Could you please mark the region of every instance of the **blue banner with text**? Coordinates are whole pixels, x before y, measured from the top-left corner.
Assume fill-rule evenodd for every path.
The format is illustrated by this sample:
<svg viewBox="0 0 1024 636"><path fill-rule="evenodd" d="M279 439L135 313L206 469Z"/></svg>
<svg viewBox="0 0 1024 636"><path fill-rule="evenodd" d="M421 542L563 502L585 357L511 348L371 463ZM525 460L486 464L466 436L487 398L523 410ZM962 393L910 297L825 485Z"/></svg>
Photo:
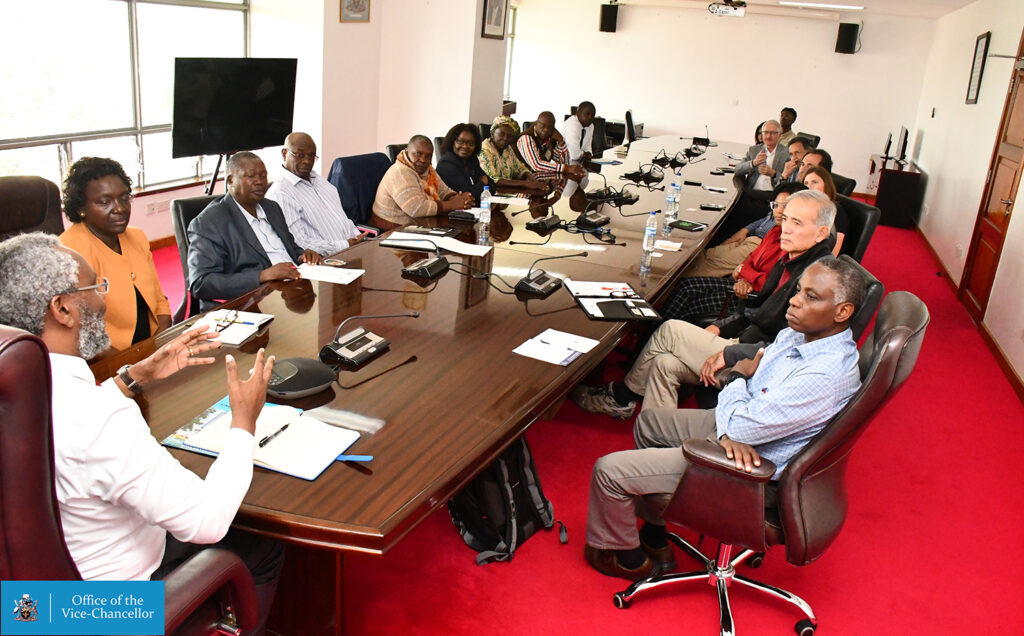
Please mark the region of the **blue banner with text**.
<svg viewBox="0 0 1024 636"><path fill-rule="evenodd" d="M4 608L0 622L0 631L5 635L70 635L79 636L102 635L164 635L164 583L160 581L1 581L0 586L0 600Z"/></svg>

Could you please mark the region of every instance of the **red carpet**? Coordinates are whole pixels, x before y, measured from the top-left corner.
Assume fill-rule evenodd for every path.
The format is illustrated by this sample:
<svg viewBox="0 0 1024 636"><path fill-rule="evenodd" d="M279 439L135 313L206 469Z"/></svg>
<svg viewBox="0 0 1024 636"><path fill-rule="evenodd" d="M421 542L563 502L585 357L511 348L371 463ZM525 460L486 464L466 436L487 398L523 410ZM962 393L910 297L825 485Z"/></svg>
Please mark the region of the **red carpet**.
<svg viewBox="0 0 1024 636"><path fill-rule="evenodd" d="M920 296L933 317L915 373L859 442L849 465L850 514L839 538L819 561L799 569L788 564L781 549L769 553L763 566L749 575L801 594L817 612L821 634L937 634L1024 633L1024 586L1013 572L1024 552L1024 498L1016 452L1021 443L1024 409L915 231L879 227L863 262L890 290L906 289ZM346 629L353 634L533 634L540 633L620 634L659 633L718 634L717 602L712 587L688 584L638 597L628 611L615 610L610 597L627 583L597 574L582 559L589 475L596 457L631 446L630 424L584 414L568 402L553 421L538 422L528 433L545 491L569 529L569 545L560 545L554 532L535 535L517 552L513 562L477 567L443 509L430 517L383 558L356 555L346 558ZM791 634L799 612L735 585L730 592L739 634ZM154 254L169 298L176 278L180 295L180 267L173 247ZM693 566L679 553L681 568Z"/></svg>

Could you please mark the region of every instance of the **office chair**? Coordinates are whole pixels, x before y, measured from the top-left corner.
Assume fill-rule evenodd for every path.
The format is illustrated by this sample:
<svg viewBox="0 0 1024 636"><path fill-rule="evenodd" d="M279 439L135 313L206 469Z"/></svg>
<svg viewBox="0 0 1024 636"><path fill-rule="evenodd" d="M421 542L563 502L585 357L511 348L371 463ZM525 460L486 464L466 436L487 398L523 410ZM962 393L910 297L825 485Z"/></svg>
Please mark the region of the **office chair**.
<svg viewBox="0 0 1024 636"><path fill-rule="evenodd" d="M64 540L55 488L54 451L51 415L51 379L48 353L42 341L26 332L0 325L0 431L0 555L0 577L4 580L82 580ZM221 549L209 549L198 553L172 572L165 580L165 634L211 634L218 626L236 623L246 630L254 628L259 620L256 592L248 569L236 555Z"/></svg>
<svg viewBox="0 0 1024 636"><path fill-rule="evenodd" d="M482 140L485 140L489 138L491 127L491 123L480 123L478 124Z"/></svg>
<svg viewBox="0 0 1024 636"><path fill-rule="evenodd" d="M187 261L189 241L187 231L189 224L213 201L223 195L205 195L171 200L171 217L184 279L184 294L181 302L172 317L173 324L177 324L200 312L200 302L192 296L189 287L189 270Z"/></svg>
<svg viewBox="0 0 1024 636"><path fill-rule="evenodd" d="M338 190L342 205L348 217L356 224L366 225L372 214L372 207L380 181L393 163L381 152L342 157L335 159L329 172L328 179Z"/></svg>
<svg viewBox="0 0 1024 636"><path fill-rule="evenodd" d="M862 259L879 221L881 212L878 208L858 200L841 195L837 195L836 204L842 207L847 217L847 231L840 251L842 255L847 255L859 263Z"/></svg>
<svg viewBox="0 0 1024 636"><path fill-rule="evenodd" d="M919 354L929 316L926 306L915 295L898 290L885 298L873 331L860 349L859 368L863 384L850 401L808 445L790 461L777 482L770 480L777 468L764 458L751 474L737 469L718 444L705 440L686 439L681 449L689 464L664 512L664 519L720 541L715 559L710 559L673 532L669 539L702 565L701 571L659 574L635 583L613 597L616 606L625 610L640 591L671 583L698 580L716 584L720 608L721 634L734 634L727 587L735 581L793 604L808 616L796 624L797 634L812 635L818 622L810 606L797 595L736 573L736 567L749 559L752 567L758 566L762 553L774 545L785 545L786 560L799 567L817 560L838 536L847 512L847 496L844 479L846 464L854 444L888 399L910 375ZM742 551L734 555L734 547Z"/></svg>
<svg viewBox="0 0 1024 636"><path fill-rule="evenodd" d="M594 129L593 129L592 152L594 158L600 158L604 150L610 147L606 135L606 122L605 118L595 116L593 123Z"/></svg>
<svg viewBox="0 0 1024 636"><path fill-rule="evenodd" d="M625 131L626 135L625 139L625 143L629 144L638 139L645 138L642 136L637 134L636 128L635 128L631 111L628 109L625 114Z"/></svg>
<svg viewBox="0 0 1024 636"><path fill-rule="evenodd" d="M856 184L856 180L843 176L833 172L831 175L837 192L847 197L851 196L854 191Z"/></svg>
<svg viewBox="0 0 1024 636"><path fill-rule="evenodd" d="M0 241L17 234L39 231L55 235L61 234L64 230L61 212L60 192L57 186L48 180L35 176L0 176Z"/></svg>
<svg viewBox="0 0 1024 636"><path fill-rule="evenodd" d="M402 144L388 144L386 147L386 151L391 163L395 163L399 154L408 146L407 142Z"/></svg>
<svg viewBox="0 0 1024 636"><path fill-rule="evenodd" d="M797 135L798 136L808 139L811 144L812 148L818 148L820 143L821 136L803 132L798 132Z"/></svg>

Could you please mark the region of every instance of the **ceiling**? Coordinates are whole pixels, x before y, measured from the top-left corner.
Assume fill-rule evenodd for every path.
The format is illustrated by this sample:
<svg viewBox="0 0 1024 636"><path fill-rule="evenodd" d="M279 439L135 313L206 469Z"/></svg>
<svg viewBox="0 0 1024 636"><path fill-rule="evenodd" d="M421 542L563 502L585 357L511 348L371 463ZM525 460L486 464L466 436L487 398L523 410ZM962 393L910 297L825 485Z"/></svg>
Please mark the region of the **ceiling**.
<svg viewBox="0 0 1024 636"><path fill-rule="evenodd" d="M865 6L864 11L850 12L843 12L843 16L871 14L882 15L890 15L925 18L938 18L974 2L976 0L807 0L816 2ZM756 5L779 6L777 2L766 0L747 0L748 6Z"/></svg>

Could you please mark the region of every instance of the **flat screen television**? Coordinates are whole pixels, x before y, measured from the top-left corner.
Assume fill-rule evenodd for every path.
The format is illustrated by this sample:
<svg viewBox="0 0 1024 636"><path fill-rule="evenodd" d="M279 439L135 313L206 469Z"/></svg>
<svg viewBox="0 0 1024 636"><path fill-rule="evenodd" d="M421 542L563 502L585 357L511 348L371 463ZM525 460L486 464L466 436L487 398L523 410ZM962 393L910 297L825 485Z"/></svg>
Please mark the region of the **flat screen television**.
<svg viewBox="0 0 1024 636"><path fill-rule="evenodd" d="M901 128L893 157L900 163L905 163L908 139L908 131L905 126L901 126Z"/></svg>
<svg viewBox="0 0 1024 636"><path fill-rule="evenodd" d="M888 135L885 145L882 157L885 159L889 159L893 157L889 153L891 149L892 141L892 136L891 131Z"/></svg>
<svg viewBox="0 0 1024 636"><path fill-rule="evenodd" d="M229 153L280 145L292 130L297 60L264 58L176 58L175 63L172 135L172 158Z"/></svg>

